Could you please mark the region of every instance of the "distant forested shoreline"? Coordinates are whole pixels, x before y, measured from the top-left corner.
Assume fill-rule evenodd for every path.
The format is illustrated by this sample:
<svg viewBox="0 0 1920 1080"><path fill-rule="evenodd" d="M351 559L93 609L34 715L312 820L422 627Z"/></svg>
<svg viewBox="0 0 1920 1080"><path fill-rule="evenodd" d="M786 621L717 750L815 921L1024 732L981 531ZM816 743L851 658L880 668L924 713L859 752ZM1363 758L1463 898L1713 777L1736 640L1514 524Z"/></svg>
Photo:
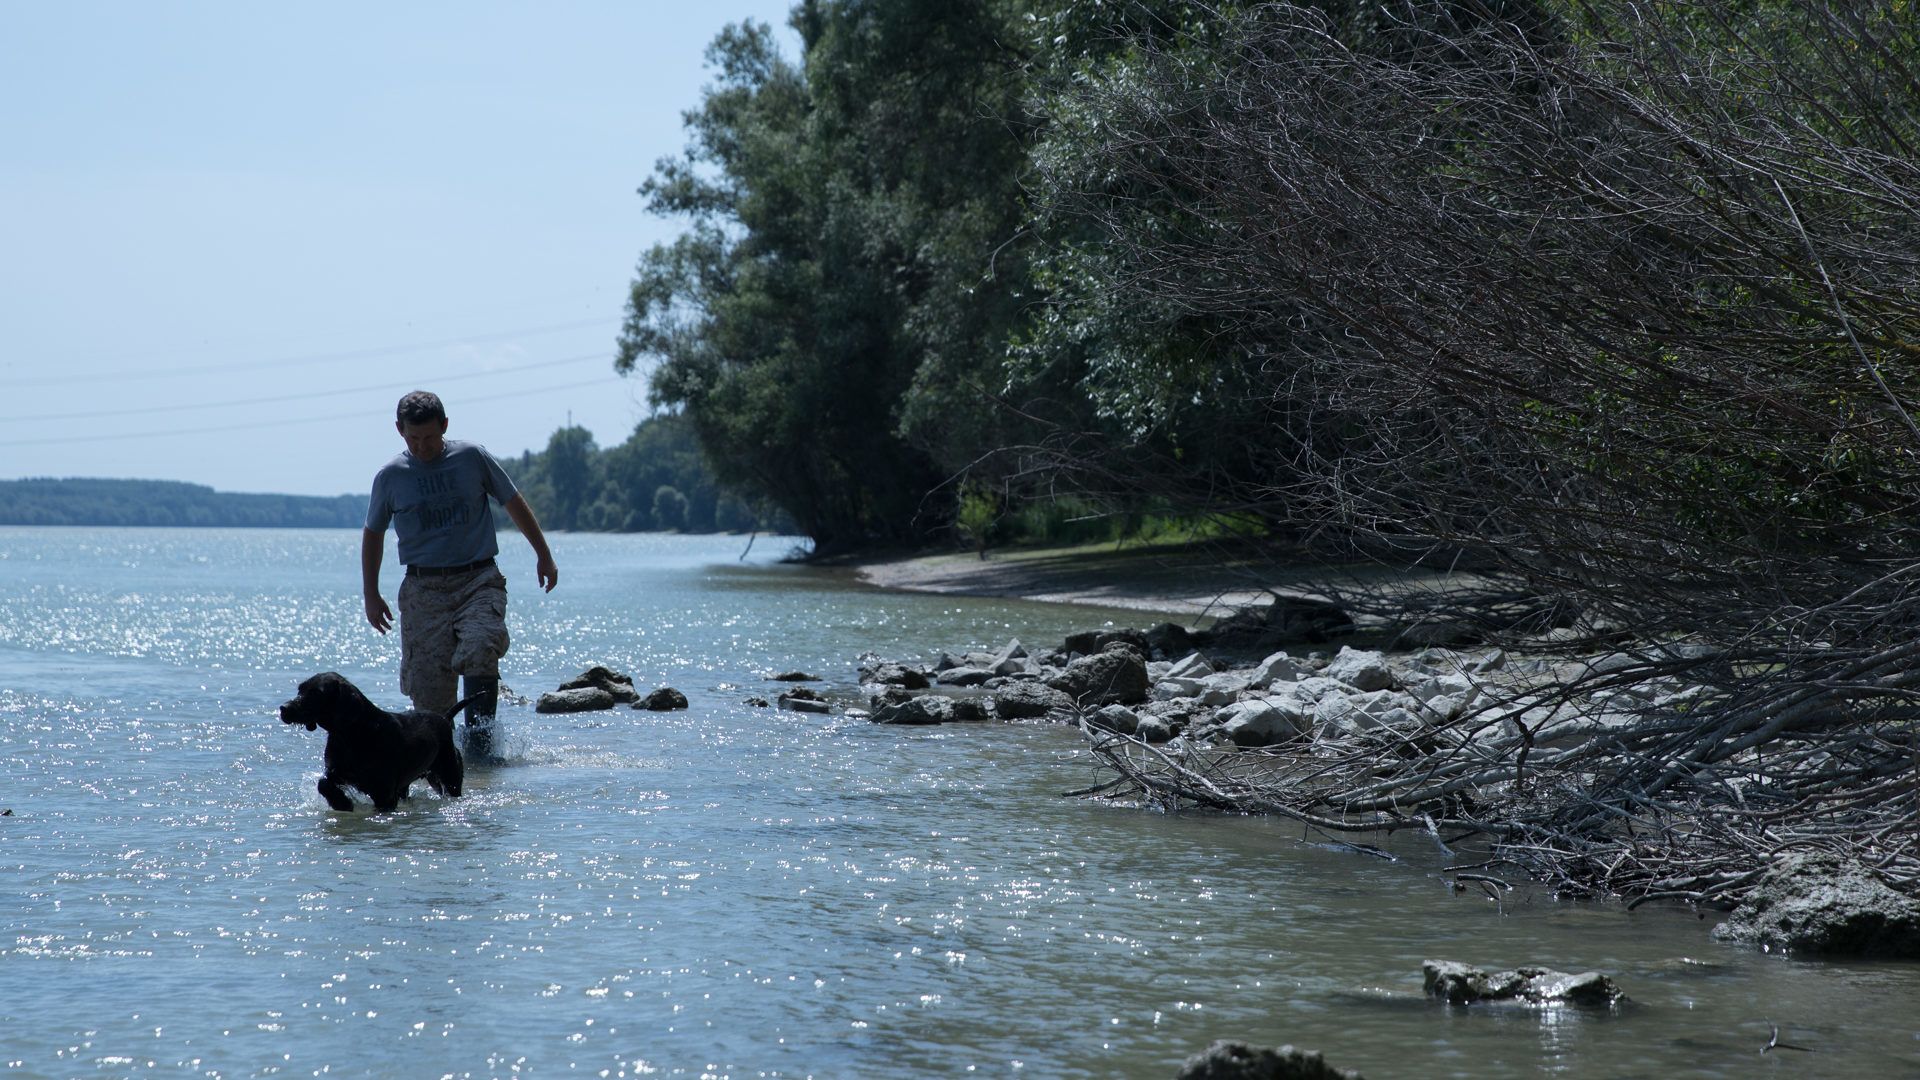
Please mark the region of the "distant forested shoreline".
<svg viewBox="0 0 1920 1080"><path fill-rule="evenodd" d="M748 499L715 479L685 418L664 413L642 420L623 444L601 449L586 428L571 426L556 431L545 449L501 458L510 475L547 529L566 531L635 532L660 531L693 533L763 531L792 532L793 521L765 498ZM175 481L91 478L31 478L0 482L0 525L359 528L365 522L367 495L350 493L331 497L220 492L204 485ZM497 523L508 528L504 514Z"/></svg>
<svg viewBox="0 0 1920 1080"><path fill-rule="evenodd" d="M330 497L220 492L203 485L174 481L80 478L35 478L0 482L0 524L58 526L152 526L358 528L365 520L365 494Z"/></svg>

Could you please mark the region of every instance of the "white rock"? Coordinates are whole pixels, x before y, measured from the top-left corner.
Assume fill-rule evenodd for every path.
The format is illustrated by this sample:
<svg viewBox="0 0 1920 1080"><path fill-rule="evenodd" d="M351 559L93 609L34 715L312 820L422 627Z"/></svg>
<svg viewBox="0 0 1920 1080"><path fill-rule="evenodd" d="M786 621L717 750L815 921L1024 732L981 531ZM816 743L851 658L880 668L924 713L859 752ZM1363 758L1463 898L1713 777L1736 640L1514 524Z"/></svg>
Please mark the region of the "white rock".
<svg viewBox="0 0 1920 1080"><path fill-rule="evenodd" d="M1479 692L1479 686L1467 676L1456 673L1444 673L1411 681L1406 687L1407 692L1423 703L1431 705L1434 699L1441 697L1458 697L1469 700Z"/></svg>
<svg viewBox="0 0 1920 1080"><path fill-rule="evenodd" d="M1172 664L1168 673L1168 677L1183 678L1201 678L1216 671L1213 664L1197 651Z"/></svg>
<svg viewBox="0 0 1920 1080"><path fill-rule="evenodd" d="M1671 693L1656 698L1653 703L1658 708L1680 711L1689 709L1709 693L1704 686L1684 686Z"/></svg>
<svg viewBox="0 0 1920 1080"><path fill-rule="evenodd" d="M1120 733L1130 735L1138 733L1141 723L1141 717L1130 708L1119 704L1110 704L1095 712L1092 722L1095 726Z"/></svg>
<svg viewBox="0 0 1920 1080"><path fill-rule="evenodd" d="M1152 716L1140 717L1138 726L1134 734L1145 742L1160 743L1170 740L1173 736L1172 728L1164 719Z"/></svg>
<svg viewBox="0 0 1920 1080"><path fill-rule="evenodd" d="M1637 686L1624 686L1596 691L1588 697L1594 705L1605 705L1614 709L1633 709L1650 701L1655 695L1651 689Z"/></svg>
<svg viewBox="0 0 1920 1080"><path fill-rule="evenodd" d="M1222 721L1214 731L1243 747L1266 746L1295 739L1305 734L1309 727L1306 711L1298 699L1284 696L1269 696L1245 700L1221 711L1220 717Z"/></svg>
<svg viewBox="0 0 1920 1080"><path fill-rule="evenodd" d="M1624 670L1648 663L1645 659L1622 652L1615 652L1594 659L1588 662L1588 670L1595 674L1605 674Z"/></svg>
<svg viewBox="0 0 1920 1080"><path fill-rule="evenodd" d="M1314 717L1323 733L1351 733L1387 727L1400 731L1412 731L1426 725L1419 717L1420 703L1409 695L1386 690L1360 694L1323 698L1314 709Z"/></svg>
<svg viewBox="0 0 1920 1080"><path fill-rule="evenodd" d="M1347 684L1322 676L1310 676L1291 683L1276 684L1271 690L1275 693L1293 697L1308 703L1314 703L1329 696L1344 696L1352 693L1354 688Z"/></svg>
<svg viewBox="0 0 1920 1080"><path fill-rule="evenodd" d="M1422 649L1411 658L1411 663L1432 671L1457 671L1461 666L1461 655L1450 649L1435 646Z"/></svg>
<svg viewBox="0 0 1920 1080"><path fill-rule="evenodd" d="M1226 672L1221 672L1209 675L1200 680L1201 686L1200 698L1203 704L1214 706L1226 705L1235 701L1241 693L1249 688L1249 681L1246 677Z"/></svg>
<svg viewBox="0 0 1920 1080"><path fill-rule="evenodd" d="M1029 654L1018 639L1013 639L995 655L987 666L987 670L999 675L1009 675L1028 671L1030 666L1027 658Z"/></svg>
<svg viewBox="0 0 1920 1080"><path fill-rule="evenodd" d="M1254 669L1250 679L1252 687L1264 689L1278 682L1288 682L1297 680L1307 675L1310 670L1300 661L1289 656L1284 650L1268 656Z"/></svg>
<svg viewBox="0 0 1920 1080"><path fill-rule="evenodd" d="M1168 700L1197 697L1203 692L1204 687L1200 680L1192 678L1167 677L1154 683L1150 691L1150 697L1156 700Z"/></svg>
<svg viewBox="0 0 1920 1080"><path fill-rule="evenodd" d="M1361 691L1375 691L1387 689L1393 684L1393 676L1381 654L1373 651L1356 650L1344 645L1323 671L1324 676L1335 679Z"/></svg>

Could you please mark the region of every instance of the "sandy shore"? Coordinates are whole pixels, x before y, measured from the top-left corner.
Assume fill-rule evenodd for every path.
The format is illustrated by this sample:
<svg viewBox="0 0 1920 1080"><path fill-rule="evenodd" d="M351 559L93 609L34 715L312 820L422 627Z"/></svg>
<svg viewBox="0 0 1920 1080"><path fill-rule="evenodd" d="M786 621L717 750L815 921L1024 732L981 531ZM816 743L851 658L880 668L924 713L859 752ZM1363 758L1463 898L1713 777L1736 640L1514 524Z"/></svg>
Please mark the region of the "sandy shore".
<svg viewBox="0 0 1920 1080"><path fill-rule="evenodd" d="M1273 593L1326 599L1330 587L1383 583L1390 578L1411 585L1408 573L1370 565L1343 567L1249 559L1203 545L1124 547L1102 544L1068 548L1018 549L991 552L984 561L971 553L932 554L870 561L854 566L858 578L883 588L950 594L1020 598L1046 602L1092 605L1163 613L1187 621L1223 616L1248 603L1270 599Z"/></svg>

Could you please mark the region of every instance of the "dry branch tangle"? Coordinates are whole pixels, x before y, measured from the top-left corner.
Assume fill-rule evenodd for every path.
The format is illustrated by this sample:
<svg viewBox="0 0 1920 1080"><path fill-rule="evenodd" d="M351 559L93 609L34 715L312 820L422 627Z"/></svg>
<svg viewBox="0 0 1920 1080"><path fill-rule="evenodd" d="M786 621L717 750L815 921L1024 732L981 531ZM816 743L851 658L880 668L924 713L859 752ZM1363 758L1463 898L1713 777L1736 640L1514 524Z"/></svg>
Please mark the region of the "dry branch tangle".
<svg viewBox="0 0 1920 1080"><path fill-rule="evenodd" d="M1348 733L1322 723L1311 739L1274 748L1236 749L1204 741L1204 728L1159 747L1081 721L1094 752L1130 785L1103 795L1278 815L1339 832L1432 830L1454 844L1474 837L1491 845L1492 860L1518 866L1571 897L1616 896L1729 906L1738 902L1771 860L1783 852L1830 852L1864 864L1909 896L1920 892L1920 770L1912 721L1861 722L1859 700L1834 690L1756 704L1671 685L1672 649L1645 657L1515 664L1499 674L1475 674L1485 700L1449 720L1428 711L1417 729L1385 727ZM1429 669L1449 653L1431 649L1420 655ZM1624 689L1638 685L1642 693L1623 708ZM1402 684L1417 669L1395 664Z"/></svg>
<svg viewBox="0 0 1920 1080"><path fill-rule="evenodd" d="M1076 89L1060 120L1099 119L1039 163L1052 214L1089 230L1103 298L1131 310L1176 312L1205 330L1214 361L1206 416L1247 450L1245 469L1193 478L1172 464L1122 475L1077 433L1061 434L1056 463L1093 483L1392 550L1463 549L1489 561L1485 592L1563 600L1592 634L1641 652L1641 666L1566 676L1530 691L1565 708L1562 720L1484 702L1411 738L1396 732L1251 756L1199 745L1163 751L1107 739L1101 753L1156 798L1277 811L1349 829L1439 826L1492 839L1500 854L1571 893L1732 902L1751 887L1753 869L1783 851L1832 851L1858 860L1910 895L1915 891L1920 583L1920 215L1920 29L1903 6L1872 0L1766 6L1596 0L1546 9L1407 2L1358 33L1324 10L1265 4L1211 26L1201 46L1173 35L1142 44L1138 60ZM1683 679L1693 700L1622 708L1598 692L1629 693L1656 676ZM1706 646L1699 655L1663 655L1653 647L1678 640ZM1462 621L1488 610L1460 597Z"/></svg>

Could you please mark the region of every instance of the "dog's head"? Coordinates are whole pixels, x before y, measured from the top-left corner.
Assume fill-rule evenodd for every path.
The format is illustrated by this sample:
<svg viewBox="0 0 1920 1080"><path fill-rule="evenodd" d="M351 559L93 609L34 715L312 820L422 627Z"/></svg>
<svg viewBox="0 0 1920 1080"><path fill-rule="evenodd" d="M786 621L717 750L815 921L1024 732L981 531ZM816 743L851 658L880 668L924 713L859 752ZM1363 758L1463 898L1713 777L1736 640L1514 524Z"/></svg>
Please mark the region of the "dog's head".
<svg viewBox="0 0 1920 1080"><path fill-rule="evenodd" d="M338 672L325 672L308 678L299 685L295 697L280 706L279 714L283 723L304 724L309 731L319 728L331 731L336 718L358 712L366 700L363 694Z"/></svg>

